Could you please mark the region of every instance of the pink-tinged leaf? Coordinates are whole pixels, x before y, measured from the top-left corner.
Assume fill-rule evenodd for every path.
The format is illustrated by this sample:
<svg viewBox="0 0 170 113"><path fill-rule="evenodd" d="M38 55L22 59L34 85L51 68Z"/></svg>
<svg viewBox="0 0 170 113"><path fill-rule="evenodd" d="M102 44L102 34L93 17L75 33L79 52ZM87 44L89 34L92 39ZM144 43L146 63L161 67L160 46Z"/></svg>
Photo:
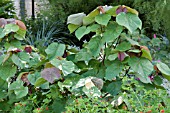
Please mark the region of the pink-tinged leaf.
<svg viewBox="0 0 170 113"><path fill-rule="evenodd" d="M127 12L127 8L125 6L122 10L122 12L128 13Z"/></svg>
<svg viewBox="0 0 170 113"><path fill-rule="evenodd" d="M156 34L154 34L154 38L156 38Z"/></svg>
<svg viewBox="0 0 170 113"><path fill-rule="evenodd" d="M28 53L31 53L32 51L32 50L31 46L26 46L24 50Z"/></svg>
<svg viewBox="0 0 170 113"><path fill-rule="evenodd" d="M125 57L126 57L124 52L119 52L118 55L118 59L121 61L123 61Z"/></svg>
<svg viewBox="0 0 170 113"><path fill-rule="evenodd" d="M49 82L52 83L56 80L60 78L61 77L60 70L58 68L52 67L53 68L48 68L44 69L41 73L42 78L43 78Z"/></svg>
<svg viewBox="0 0 170 113"><path fill-rule="evenodd" d="M122 6L121 6L117 8L116 13L117 14L121 13L123 8Z"/></svg>

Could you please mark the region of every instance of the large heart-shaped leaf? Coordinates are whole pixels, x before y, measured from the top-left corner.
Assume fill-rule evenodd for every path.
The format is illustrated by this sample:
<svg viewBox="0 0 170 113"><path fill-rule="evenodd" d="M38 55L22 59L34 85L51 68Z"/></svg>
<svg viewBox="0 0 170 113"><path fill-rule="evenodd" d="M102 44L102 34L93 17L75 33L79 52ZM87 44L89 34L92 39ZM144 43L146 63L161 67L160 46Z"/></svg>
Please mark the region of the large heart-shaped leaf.
<svg viewBox="0 0 170 113"><path fill-rule="evenodd" d="M93 11L83 18L83 25L88 25L94 22L95 20L95 16L99 15L100 13L99 9L98 8L94 10Z"/></svg>
<svg viewBox="0 0 170 113"><path fill-rule="evenodd" d="M89 42L87 46L84 47L88 49L86 50L89 50L94 57L98 56L100 52L100 50L103 45L101 41L101 37L99 36L95 36L97 37L93 37Z"/></svg>
<svg viewBox="0 0 170 113"><path fill-rule="evenodd" d="M18 80L14 82L9 86L9 90L14 90L15 95L16 93L16 98L21 98L27 95L28 93L28 87L24 87L23 84L24 83L20 80Z"/></svg>
<svg viewBox="0 0 170 113"><path fill-rule="evenodd" d="M136 14L129 13L125 13L123 12L119 14L116 16L116 22L120 25L126 27L132 34L137 28L141 29L142 27L142 22Z"/></svg>
<svg viewBox="0 0 170 113"><path fill-rule="evenodd" d="M64 60L52 59L54 60L50 61L52 65L56 66L54 67L61 69L59 70L63 70L62 71L65 76L73 72L75 68L75 66L73 62Z"/></svg>
<svg viewBox="0 0 170 113"><path fill-rule="evenodd" d="M106 77L104 77L108 80L111 80L115 78L115 77L119 75L119 74L122 70L124 66L123 65L119 60L117 60L110 63L112 64L108 66L106 70Z"/></svg>
<svg viewBox="0 0 170 113"><path fill-rule="evenodd" d="M153 67L152 63L147 59L145 58L141 58L134 57L130 58L128 63L129 65L129 67L130 65L133 70L134 71L138 73L139 74L144 77L148 77L152 72L154 68Z"/></svg>
<svg viewBox="0 0 170 113"><path fill-rule="evenodd" d="M170 76L170 69L165 63L159 62L160 63L156 63L158 64L156 65L159 70L159 71L165 75L166 75Z"/></svg>
<svg viewBox="0 0 170 113"><path fill-rule="evenodd" d="M41 72L41 76L46 80L51 83L55 82L53 81L60 78L61 77L60 72L61 71L57 68L53 67L51 68L47 68L42 71Z"/></svg>
<svg viewBox="0 0 170 113"><path fill-rule="evenodd" d="M57 43L53 43L49 45L45 51L47 54L49 59L52 60L52 59L63 55L65 50L65 46L66 45Z"/></svg>
<svg viewBox="0 0 170 113"><path fill-rule="evenodd" d="M123 27L119 25L115 22L111 21L110 23L109 21L108 27L107 25L106 30L103 34L103 38L105 41L106 42L113 42L117 37L118 39L118 37L121 33L123 29Z"/></svg>
<svg viewBox="0 0 170 113"><path fill-rule="evenodd" d="M17 70L17 67L10 64L3 64L5 65L0 65L0 77L4 80L5 80L9 77L13 77L15 74Z"/></svg>
<svg viewBox="0 0 170 113"><path fill-rule="evenodd" d="M5 33L5 35L10 33L13 32L17 32L19 30L19 26L15 24L7 24L4 29Z"/></svg>
<svg viewBox="0 0 170 113"><path fill-rule="evenodd" d="M107 92L114 96L115 96L121 91L121 87L122 83L121 81L116 81L111 83L107 86L106 90Z"/></svg>
<svg viewBox="0 0 170 113"><path fill-rule="evenodd" d="M99 24L107 26L108 23L111 18L112 17L108 14L99 14L101 15L97 15L95 18L95 21Z"/></svg>
<svg viewBox="0 0 170 113"><path fill-rule="evenodd" d="M80 26L78 25L70 24L69 23L68 28L70 32L71 33L72 33Z"/></svg>
<svg viewBox="0 0 170 113"><path fill-rule="evenodd" d="M129 50L131 48L131 44L128 42L124 42L126 41L122 42L116 47L116 51L117 50L121 52L123 52Z"/></svg>
<svg viewBox="0 0 170 113"><path fill-rule="evenodd" d="M75 34L78 39L80 40L82 37L90 32L89 29L86 28L86 26L81 26L83 27L79 27L76 31Z"/></svg>
<svg viewBox="0 0 170 113"><path fill-rule="evenodd" d="M82 24L83 22L83 18L87 15L83 13L76 13L78 14L73 14L69 16L68 15L67 24L83 25Z"/></svg>
<svg viewBox="0 0 170 113"><path fill-rule="evenodd" d="M32 74L29 74L27 77L29 81L33 86L37 80L37 79L41 77L40 74L40 72L36 72Z"/></svg>

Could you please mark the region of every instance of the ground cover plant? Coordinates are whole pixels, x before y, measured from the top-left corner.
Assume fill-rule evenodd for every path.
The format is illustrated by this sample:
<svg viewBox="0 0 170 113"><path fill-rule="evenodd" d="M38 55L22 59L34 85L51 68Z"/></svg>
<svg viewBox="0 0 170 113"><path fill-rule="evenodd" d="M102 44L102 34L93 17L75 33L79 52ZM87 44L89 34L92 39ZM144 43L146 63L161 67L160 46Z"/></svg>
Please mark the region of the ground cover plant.
<svg viewBox="0 0 170 113"><path fill-rule="evenodd" d="M168 66L161 61L157 61L153 60L149 48L143 45L142 37L136 37L136 33L142 34L142 22L138 16L138 12L136 10L124 5L120 6L99 6L87 15L83 13L74 14L69 16L67 22L70 33L74 33L78 40L82 40L84 42L83 46L79 48L55 42L51 43L45 50L44 52L32 46L22 44L22 40L25 40L25 29L19 24L7 24L0 29L1 46L0 67L0 112L23 113L23 112L38 113L53 113L90 112L88 113L99 112L103 113L108 112L113 113L144 112L150 113L158 112L165 113L170 111L169 105L170 99L162 86L162 77L170 81L170 70ZM83 39L84 35L90 35L90 40Z"/></svg>

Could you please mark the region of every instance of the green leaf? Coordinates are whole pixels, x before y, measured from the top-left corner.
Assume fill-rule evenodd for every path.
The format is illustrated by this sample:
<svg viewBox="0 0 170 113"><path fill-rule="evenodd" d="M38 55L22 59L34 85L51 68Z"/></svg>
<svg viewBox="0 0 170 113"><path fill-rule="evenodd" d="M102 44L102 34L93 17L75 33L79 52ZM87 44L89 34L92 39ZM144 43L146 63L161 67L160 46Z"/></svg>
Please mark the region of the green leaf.
<svg viewBox="0 0 170 113"><path fill-rule="evenodd" d="M17 70L17 67L15 66L10 65L12 64L3 64L5 65L0 65L0 77L4 80L5 80L9 77L13 77L15 74Z"/></svg>
<svg viewBox="0 0 170 113"><path fill-rule="evenodd" d="M128 13L127 13L121 12L123 13L119 13L116 17L116 22L120 25L126 27L132 34L137 28L141 29L142 27L142 22L136 14Z"/></svg>
<svg viewBox="0 0 170 113"><path fill-rule="evenodd" d="M14 92L16 96L16 98L20 98L25 97L28 93L28 87L23 87L20 89L14 90Z"/></svg>
<svg viewBox="0 0 170 113"><path fill-rule="evenodd" d="M93 56L91 52L90 52L85 48L83 49L81 49L80 52L77 53L75 57L75 60L78 61L89 61L92 57Z"/></svg>
<svg viewBox="0 0 170 113"><path fill-rule="evenodd" d="M5 30L5 35L10 33L13 32L17 32L19 30L19 26L15 24L7 24L6 26L5 24L4 32Z"/></svg>
<svg viewBox="0 0 170 113"><path fill-rule="evenodd" d="M101 15L97 15L95 18L95 21L99 24L107 26L108 23L111 18L112 17L108 14L99 14Z"/></svg>
<svg viewBox="0 0 170 113"><path fill-rule="evenodd" d="M87 52L88 51L95 57L97 57L99 55L100 51L100 50L103 45L101 41L101 37L99 36L95 36L97 37L93 37L89 42L87 46L84 47L87 48Z"/></svg>
<svg viewBox="0 0 170 113"><path fill-rule="evenodd" d="M152 83L149 77L148 76L144 76L137 73L135 73L135 76L140 79L141 82L146 83Z"/></svg>
<svg viewBox="0 0 170 113"><path fill-rule="evenodd" d="M170 69L165 63L159 62L160 63L156 63L158 64L156 65L160 72L165 75L170 76Z"/></svg>
<svg viewBox="0 0 170 113"><path fill-rule="evenodd" d="M109 22L108 27L107 25L106 30L103 34L103 37L106 43L107 42L113 42L117 37L118 39L118 37L121 33L123 29L123 27L119 25L115 22L111 21L113 22Z"/></svg>
<svg viewBox="0 0 170 113"><path fill-rule="evenodd" d="M14 90L14 92L16 96L16 98L21 98L27 95L28 93L28 87L24 87L23 84L24 83L20 80L18 80L14 82L9 86L9 90Z"/></svg>
<svg viewBox="0 0 170 113"><path fill-rule="evenodd" d="M152 61L152 57L150 53L150 51L143 49L142 50L142 56L140 57L144 57L150 60L151 61Z"/></svg>
<svg viewBox="0 0 170 113"><path fill-rule="evenodd" d="M23 63L22 62L20 58L15 54L13 54L11 58L14 63L19 67L22 69L24 68L25 64Z"/></svg>
<svg viewBox="0 0 170 113"><path fill-rule="evenodd" d="M17 40L21 40L25 39L26 30L20 29L19 29L14 36Z"/></svg>
<svg viewBox="0 0 170 113"><path fill-rule="evenodd" d="M15 39L10 42L10 46L12 46L19 49L22 49L21 41Z"/></svg>
<svg viewBox="0 0 170 113"><path fill-rule="evenodd" d="M0 38L4 38L5 34L3 31L3 28L0 28Z"/></svg>
<svg viewBox="0 0 170 113"><path fill-rule="evenodd" d="M62 71L65 76L73 72L75 68L75 66L73 62L64 60L63 60L54 59L50 61L52 65L56 66L54 67L61 69L59 70L63 70Z"/></svg>
<svg viewBox="0 0 170 113"><path fill-rule="evenodd" d="M56 98L53 103L52 105L52 109L54 113L61 113L65 111L66 101L64 98L60 99L60 98Z"/></svg>
<svg viewBox="0 0 170 113"><path fill-rule="evenodd" d="M116 50L123 52L129 50L131 48L131 44L128 42L124 42L126 41L122 42L116 47Z"/></svg>
<svg viewBox="0 0 170 113"><path fill-rule="evenodd" d="M87 27L87 30L91 32L95 32L100 28L102 27L98 24L94 24L92 25Z"/></svg>
<svg viewBox="0 0 170 113"><path fill-rule="evenodd" d="M6 91L8 88L8 83L4 80L0 78L0 99L2 99L6 97L7 95L7 91Z"/></svg>
<svg viewBox="0 0 170 113"><path fill-rule="evenodd" d="M119 5L117 6L115 6L113 7L107 11L106 12L106 13L111 15L112 16L116 17L117 14L116 13L117 8L121 6Z"/></svg>
<svg viewBox="0 0 170 113"><path fill-rule="evenodd" d="M81 26L83 27L79 27L76 31L75 34L78 39L80 40L82 37L90 32L86 27L87 26Z"/></svg>
<svg viewBox="0 0 170 113"><path fill-rule="evenodd" d="M83 18L87 15L83 13L76 13L78 14L73 14L69 16L68 15L67 24L81 25L82 25L83 21Z"/></svg>
<svg viewBox="0 0 170 113"><path fill-rule="evenodd" d="M111 83L106 87L106 91L112 95L115 96L121 91L121 87L122 83L121 81L116 81Z"/></svg>
<svg viewBox="0 0 170 113"><path fill-rule="evenodd" d="M63 55L65 50L65 46L66 45L57 43L53 42L55 43L50 44L45 51L47 54L49 59L52 60L52 59Z"/></svg>
<svg viewBox="0 0 170 113"><path fill-rule="evenodd" d="M153 70L153 66L151 62L147 59L145 58L141 58L134 57L130 58L128 63L129 65L129 67L130 65L133 70L134 71L138 73L139 74L144 77L148 77L152 72Z"/></svg>
<svg viewBox="0 0 170 113"><path fill-rule="evenodd" d="M101 96L101 92L98 88L94 86L95 87L92 87L89 89L85 87L83 87L83 92L89 97L100 97Z"/></svg>
<svg viewBox="0 0 170 113"><path fill-rule="evenodd" d="M99 12L98 8L94 10L93 11L83 18L83 25L88 25L94 22L95 21L95 17L100 14L100 10Z"/></svg>
<svg viewBox="0 0 170 113"><path fill-rule="evenodd" d="M121 62L122 61L117 60L115 61L113 61L110 66L109 65L106 69L106 74L105 78L108 80L112 80L113 79L117 76L119 75L119 74L122 70L124 66L123 65Z"/></svg>
<svg viewBox="0 0 170 113"><path fill-rule="evenodd" d="M39 72L34 72L36 73L30 74L27 76L29 82L33 85L34 85L37 80L39 80L37 79L41 77L41 76Z"/></svg>
<svg viewBox="0 0 170 113"><path fill-rule="evenodd" d="M140 44L139 43L135 41L130 38L126 37L128 36L122 36L132 44L130 45L135 45L140 46Z"/></svg>
<svg viewBox="0 0 170 113"><path fill-rule="evenodd" d="M69 23L68 28L70 32L71 33L72 33L80 26L78 25L70 24Z"/></svg>
<svg viewBox="0 0 170 113"><path fill-rule="evenodd" d="M45 79L40 77L40 78L37 79L34 85L36 86L34 87L38 87L43 84L47 82L47 80L45 80Z"/></svg>
<svg viewBox="0 0 170 113"><path fill-rule="evenodd" d="M23 61L29 62L30 60L30 55L27 53L23 51L24 52L21 52L17 53L18 57Z"/></svg>

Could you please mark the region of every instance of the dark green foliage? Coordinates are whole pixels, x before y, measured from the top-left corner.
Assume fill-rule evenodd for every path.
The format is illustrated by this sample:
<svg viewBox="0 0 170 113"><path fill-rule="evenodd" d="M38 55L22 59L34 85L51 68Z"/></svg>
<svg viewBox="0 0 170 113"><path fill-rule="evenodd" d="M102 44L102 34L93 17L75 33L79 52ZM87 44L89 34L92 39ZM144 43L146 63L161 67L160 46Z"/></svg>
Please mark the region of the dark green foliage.
<svg viewBox="0 0 170 113"><path fill-rule="evenodd" d="M154 33L159 34L161 34L168 37L169 40L170 38L170 29L169 25L170 23L169 19L170 17L169 13L170 9L170 0L120 0L116 2L111 3L115 5L116 5L120 4L129 6L136 9L140 14L139 16L143 22L143 29L144 27L147 31L147 35L151 38L152 38Z"/></svg>
<svg viewBox="0 0 170 113"><path fill-rule="evenodd" d="M9 0L0 0L0 18L13 18L15 13L14 10L13 2Z"/></svg>

